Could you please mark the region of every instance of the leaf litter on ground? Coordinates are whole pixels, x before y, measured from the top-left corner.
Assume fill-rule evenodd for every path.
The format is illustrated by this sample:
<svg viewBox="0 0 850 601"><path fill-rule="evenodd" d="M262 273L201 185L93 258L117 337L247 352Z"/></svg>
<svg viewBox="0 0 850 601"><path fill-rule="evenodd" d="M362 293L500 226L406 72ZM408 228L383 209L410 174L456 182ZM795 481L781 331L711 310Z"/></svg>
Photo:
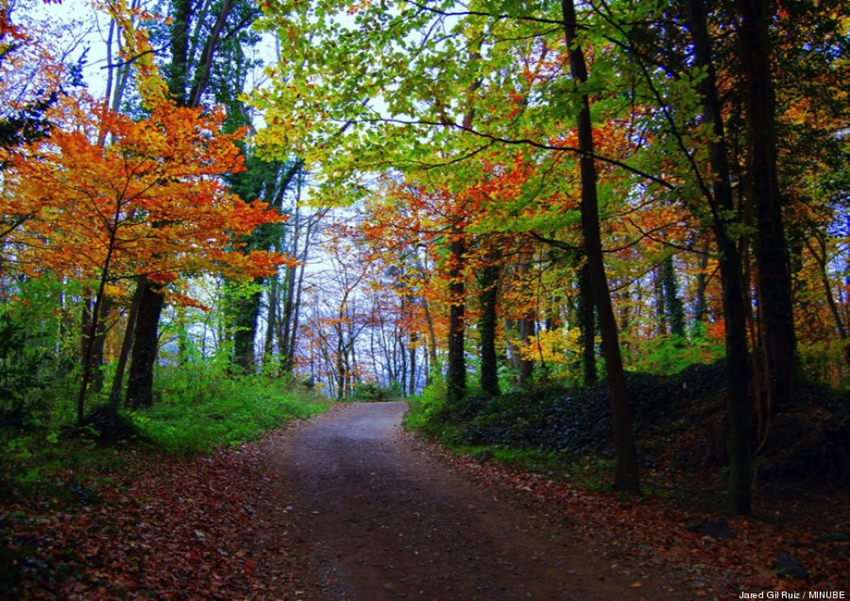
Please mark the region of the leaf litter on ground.
<svg viewBox="0 0 850 601"><path fill-rule="evenodd" d="M123 462L111 471L85 474L63 470L55 473L56 494L0 499L0 581L4 598L41 600L162 599L294 600L304 598L306 566L289 534L287 520L295 519L281 506L279 485L266 469L269 443L279 432L259 441L219 450L207 456L188 459L168 455L126 451ZM420 449L457 469L497 498L536 510L541 529L568 533L599 543L612 563L623 557L643 561L648 572L655 570L678 574L680 590L690 591L695 598L716 599L738 598L741 591L782 590L847 591L850 560L846 531L848 520L846 491L817 499L764 499L756 517L724 517L735 537L721 538L686 528L696 520L714 520L718 516L657 495L637 498L579 488L567 478L512 469L490 461L455 455L433 444L409 437ZM808 581L786 574L776 562L783 553L805 568Z"/></svg>

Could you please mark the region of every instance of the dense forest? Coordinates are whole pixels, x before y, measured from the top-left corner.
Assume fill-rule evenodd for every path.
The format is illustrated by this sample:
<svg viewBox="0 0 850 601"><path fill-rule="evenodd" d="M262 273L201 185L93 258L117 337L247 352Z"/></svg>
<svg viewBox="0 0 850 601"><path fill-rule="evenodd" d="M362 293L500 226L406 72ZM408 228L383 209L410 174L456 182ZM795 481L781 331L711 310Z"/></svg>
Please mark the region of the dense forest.
<svg viewBox="0 0 850 601"><path fill-rule="evenodd" d="M31 0L2 0L0 19L0 423L7 467L30 457L30 450L80 431L114 441L122 428L147 427L149 436L176 441L175 427L152 426L165 412L182 415L177 430L189 429L205 399L251 395L278 407L281 393L338 399L411 398L417 424L465 444L610 453L613 488L637 493L647 461L641 434L673 417L710 431L711 453L726 470L728 510L750 514L758 455L785 439L809 441L794 472L846 487L850 304L848 181L847 6L838 0L436 1L169 0L98 0L93 8ZM710 420L687 404L704 393L714 402Z"/></svg>

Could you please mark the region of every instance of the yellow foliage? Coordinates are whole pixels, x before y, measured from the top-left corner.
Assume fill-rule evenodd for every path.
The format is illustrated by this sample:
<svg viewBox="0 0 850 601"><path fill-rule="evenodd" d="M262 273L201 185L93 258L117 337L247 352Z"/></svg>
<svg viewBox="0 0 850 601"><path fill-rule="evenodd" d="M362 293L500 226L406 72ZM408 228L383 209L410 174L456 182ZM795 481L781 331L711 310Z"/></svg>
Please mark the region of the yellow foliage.
<svg viewBox="0 0 850 601"><path fill-rule="evenodd" d="M580 353L581 331L577 328L570 330L566 328L558 328L551 330L540 330L536 336L530 336L527 341L514 343L518 353L526 360L536 360L555 365L562 365L567 363L571 353Z"/></svg>

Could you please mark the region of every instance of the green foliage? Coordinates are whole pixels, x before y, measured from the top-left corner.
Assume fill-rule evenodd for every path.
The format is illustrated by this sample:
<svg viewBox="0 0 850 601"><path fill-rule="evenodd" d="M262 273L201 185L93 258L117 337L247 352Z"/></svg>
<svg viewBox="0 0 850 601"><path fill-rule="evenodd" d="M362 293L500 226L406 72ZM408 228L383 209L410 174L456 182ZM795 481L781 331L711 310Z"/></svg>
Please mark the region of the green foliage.
<svg viewBox="0 0 850 601"><path fill-rule="evenodd" d="M587 388L568 388L552 385L508 392L497 397L470 395L460 404L452 406L423 395L413 403L407 421L408 427L421 430L455 446L483 446L579 455L593 453L607 455L612 451L609 393L606 383ZM722 362L707 366L694 366L673 377L665 377L646 374L629 374L627 379L633 408L635 429L638 434L661 421L684 412L687 407L687 399L697 390L720 390L724 384Z"/></svg>
<svg viewBox="0 0 850 601"><path fill-rule="evenodd" d="M724 343L722 339L712 339L705 337L696 337L686 342L680 337L669 335L649 338L638 338L628 342L628 350L625 354L625 360L629 369L644 373L661 375L666 374L676 374L693 365L701 365L713 363L725 356Z"/></svg>
<svg viewBox="0 0 850 601"><path fill-rule="evenodd" d="M23 280L16 285L16 294L0 306L0 428L27 428L34 427L47 420L51 409L57 397L61 395L63 380L67 379L68 347L76 343L75 339L65 340L61 339L63 313L61 305L62 285L44 278Z"/></svg>
<svg viewBox="0 0 850 601"><path fill-rule="evenodd" d="M403 396L400 383L394 381L388 386L383 386L374 382L358 382L355 386L353 394L345 400L352 402L376 402L393 401L401 399Z"/></svg>
<svg viewBox="0 0 850 601"><path fill-rule="evenodd" d="M564 473L587 489L602 489L610 478L613 451L607 383L587 388L572 388L552 385L529 387L493 397L471 393L459 404L446 404L444 396L432 388L411 402L405 425L439 441L456 451L534 471ZM758 479L765 484L784 486L829 483L838 487L846 486L849 470L847 447L848 414L846 392L811 382L802 388L794 410L778 414L767 428L767 437L753 429L753 445L758 447ZM674 375L628 374L627 379L637 440L643 443L641 461L648 467L656 467L656 454L668 452L667 445L679 436L690 439L703 436L725 420L725 361L718 361L708 365L694 364ZM692 461L691 452L704 453L702 461L712 461L712 451L704 445L724 444L725 431L721 431L717 443L705 442L679 456L677 460ZM685 462L675 469L693 470L694 466Z"/></svg>
<svg viewBox="0 0 850 601"><path fill-rule="evenodd" d="M37 413L43 413L47 406L44 391L44 381L46 374L52 371L52 356L41 346L33 343L29 330L23 325L14 322L9 315L1 315L0 320L0 426L13 427L22 427L31 422Z"/></svg>
<svg viewBox="0 0 850 601"><path fill-rule="evenodd" d="M820 339L822 340L801 342L798 347L801 362L803 369L808 376L830 384L845 391L850 389L850 372L844 367L850 341L837 339Z"/></svg>
<svg viewBox="0 0 850 601"><path fill-rule="evenodd" d="M425 432L430 435L438 435L441 425L440 416L445 409L446 401L446 385L444 380L437 376L427 385L419 395L408 400L409 409L405 416L404 421L405 426L412 430Z"/></svg>
<svg viewBox="0 0 850 601"><path fill-rule="evenodd" d="M332 401L313 392L298 388L286 380L271 379L260 376L250 376L231 378L218 374L203 378L192 376L192 370L188 365L161 375L163 388L160 399L152 408L133 413L131 417L144 436L155 445L169 452L186 455L207 452L221 445L233 445L257 438L268 430L284 426L294 420L308 417L329 408ZM184 383L187 377L192 379L191 386Z"/></svg>

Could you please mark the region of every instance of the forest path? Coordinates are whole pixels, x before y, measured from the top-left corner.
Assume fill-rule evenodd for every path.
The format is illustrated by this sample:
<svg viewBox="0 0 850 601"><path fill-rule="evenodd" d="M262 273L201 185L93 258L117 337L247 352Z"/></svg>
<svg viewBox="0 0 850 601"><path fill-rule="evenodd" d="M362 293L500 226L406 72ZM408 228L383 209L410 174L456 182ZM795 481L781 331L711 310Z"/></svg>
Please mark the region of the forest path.
<svg viewBox="0 0 850 601"><path fill-rule="evenodd" d="M446 601L573 600L626 600L675 598L659 578L649 576L640 567L622 559L604 559L601 551L578 540L573 532L552 525L548 515L500 499L498 494L478 489L450 469L415 448L399 429L407 405L398 402L347 405L293 429L274 449L272 460L292 534L310 571L303 599L370 601L405 599Z"/></svg>

